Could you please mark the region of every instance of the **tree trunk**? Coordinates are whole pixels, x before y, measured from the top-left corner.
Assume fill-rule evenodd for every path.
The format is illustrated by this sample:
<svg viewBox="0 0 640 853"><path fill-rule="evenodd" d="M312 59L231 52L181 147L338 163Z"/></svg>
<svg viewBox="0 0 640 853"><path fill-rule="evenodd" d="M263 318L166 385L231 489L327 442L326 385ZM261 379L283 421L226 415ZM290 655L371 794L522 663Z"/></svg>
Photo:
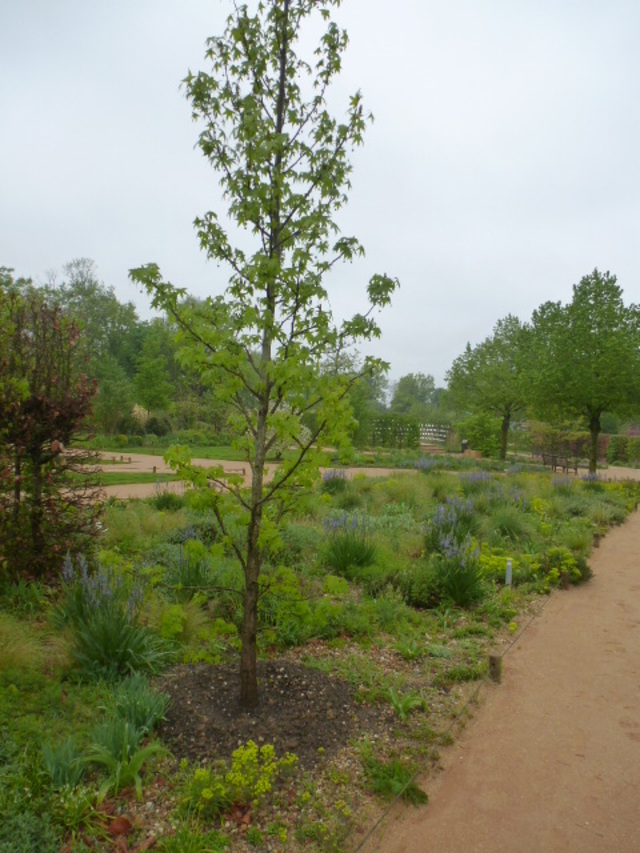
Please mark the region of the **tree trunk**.
<svg viewBox="0 0 640 853"><path fill-rule="evenodd" d="M257 677L257 646L259 579L262 557L259 539L263 512L262 497L266 456L267 434L267 420L270 389L267 381L258 414L255 443L255 454L252 462L251 509L247 537L247 556L244 568L245 580L245 588L243 600L243 619L241 633L240 678L240 704L242 708L255 708L259 703L259 695ZM270 331L264 334L262 354L264 365L270 361Z"/></svg>
<svg viewBox="0 0 640 853"><path fill-rule="evenodd" d="M250 709L256 707L259 703L259 694L257 678L257 637L260 559L257 549L251 549L248 558L245 574L245 588L243 600L243 619L241 633L240 682L240 703L242 708Z"/></svg>
<svg viewBox="0 0 640 853"><path fill-rule="evenodd" d="M21 459L17 447L14 452L14 494L13 515L14 525L19 523L21 497Z"/></svg>
<svg viewBox="0 0 640 853"><path fill-rule="evenodd" d="M597 470L598 450L598 440L601 429L599 413L595 415L591 415L589 422L589 426L591 438L589 452L589 474L596 474Z"/></svg>
<svg viewBox="0 0 640 853"><path fill-rule="evenodd" d="M501 428L501 435L500 460L506 460L508 444L508 439L511 417L510 413L504 413Z"/></svg>
<svg viewBox="0 0 640 853"><path fill-rule="evenodd" d="M40 565L44 550L44 542L42 528L43 513L42 502L42 488L43 478L42 461L39 454L31 454L32 475L31 482L31 535L34 563L40 567Z"/></svg>

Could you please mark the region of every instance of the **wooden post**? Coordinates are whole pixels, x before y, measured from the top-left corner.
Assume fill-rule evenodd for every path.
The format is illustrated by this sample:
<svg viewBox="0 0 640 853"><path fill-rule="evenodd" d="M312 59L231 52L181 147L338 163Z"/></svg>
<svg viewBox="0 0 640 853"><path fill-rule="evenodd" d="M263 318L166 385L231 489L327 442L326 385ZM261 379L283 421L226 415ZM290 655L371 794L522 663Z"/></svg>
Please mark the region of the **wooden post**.
<svg viewBox="0 0 640 853"><path fill-rule="evenodd" d="M502 656L497 654L489 654L489 676L494 683L501 683L502 675Z"/></svg>

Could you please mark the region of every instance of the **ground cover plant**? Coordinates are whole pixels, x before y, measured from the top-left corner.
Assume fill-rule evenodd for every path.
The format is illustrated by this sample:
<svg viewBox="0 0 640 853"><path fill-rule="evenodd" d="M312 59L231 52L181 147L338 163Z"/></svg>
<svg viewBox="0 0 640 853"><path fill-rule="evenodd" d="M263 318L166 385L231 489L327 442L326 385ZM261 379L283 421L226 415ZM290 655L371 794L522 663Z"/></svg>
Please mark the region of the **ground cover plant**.
<svg viewBox="0 0 640 853"><path fill-rule="evenodd" d="M105 507L103 532L96 555L69 555L62 585L6 584L0 591L0 812L11 816L0 829L0 850L111 850L113 830L124 832L130 850L153 842L163 850L349 850L393 795L418 803L429 793L409 785L417 768L428 766L464 718L464 704L486 672L487 652L510 642L545 593L589 578L588 557L594 539L637 507L637 485L538 473L514 467L500 473L483 466L458 468L442 459L431 465L428 460L382 478L336 471L283 519L266 552L260 592L259 676L264 699L259 708L240 712L235 658L241 621L240 574L209 505L194 491L169 508L155 501L111 502ZM504 585L507 560L511 560L514 585ZM342 535L348 538L337 550L331 543Z"/></svg>

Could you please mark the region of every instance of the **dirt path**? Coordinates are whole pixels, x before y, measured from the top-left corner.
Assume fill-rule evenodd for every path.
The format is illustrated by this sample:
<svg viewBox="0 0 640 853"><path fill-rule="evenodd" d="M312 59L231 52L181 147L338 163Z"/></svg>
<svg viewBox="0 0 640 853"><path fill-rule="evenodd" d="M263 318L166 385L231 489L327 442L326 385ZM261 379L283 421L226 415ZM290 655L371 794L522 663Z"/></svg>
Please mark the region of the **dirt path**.
<svg viewBox="0 0 640 853"><path fill-rule="evenodd" d="M136 472L157 473L160 482L164 475L171 474L172 470L164 461L162 455L153 455L129 453L103 452L102 457L103 461L102 468L105 472ZM105 487L104 491L107 497L115 497L120 499L141 498L149 497L155 494L158 488L157 484L125 484ZM237 474L242 473L247 482L249 475L249 464L239 461L225 461L202 458L193 458L193 464L206 467L222 466L225 471ZM395 473L416 474L415 469L400 469L376 467L345 468L347 477L351 478L358 475L375 477L388 476ZM601 474L608 479L616 480L627 479L640 479L640 469L610 468ZM184 484L177 480L162 484L162 488L179 493L184 492ZM277 465L273 464L267 466L267 476L271 476Z"/></svg>
<svg viewBox="0 0 640 853"><path fill-rule="evenodd" d="M612 530L589 560L595 575L587 585L552 595L538 617L523 632L505 656L502 685L482 688L479 708L455 745L443 754L444 773L420 781L431 797L428 806L417 810L397 807L362 847L363 853L471 853L477 851L532 853L634 853L640 849L640 815L638 799L640 788L640 512L635 512L624 526Z"/></svg>
<svg viewBox="0 0 640 853"><path fill-rule="evenodd" d="M106 472L126 473L133 472L157 473L160 482L164 476L172 473L172 469L165 463L163 457L159 455L135 454L123 454L108 452L102 454L102 469ZM153 483L146 484L125 484L105 487L104 491L107 497L115 497L121 499L150 497L156 493L159 486ZM227 461L199 458L193 458L192 463L206 468L221 466L228 472L236 474L242 473L247 482L250 473L248 463L239 461ZM372 476L387 476L398 472L399 469L372 467L360 467L345 470L349 479L355 475ZM162 488L179 493L184 492L184 484L178 481L162 483ZM271 463L267 468L267 477L271 476L277 466ZM400 471L400 473L415 474L415 470Z"/></svg>

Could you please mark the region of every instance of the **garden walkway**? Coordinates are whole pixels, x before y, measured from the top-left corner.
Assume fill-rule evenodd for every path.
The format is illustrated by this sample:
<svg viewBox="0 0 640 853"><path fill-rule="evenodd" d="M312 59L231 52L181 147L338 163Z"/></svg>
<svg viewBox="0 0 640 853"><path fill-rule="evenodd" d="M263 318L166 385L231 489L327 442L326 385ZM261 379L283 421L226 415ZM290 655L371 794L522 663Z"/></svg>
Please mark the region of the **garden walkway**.
<svg viewBox="0 0 640 853"><path fill-rule="evenodd" d="M636 511L624 525L611 531L589 560L595 576L586 585L553 594L537 617L525 629L504 657L502 685L482 687L479 706L455 745L442 754L443 771L419 781L430 797L428 806L417 809L397 805L360 848L364 853L487 853L556 853L636 853L640 847L640 512Z"/></svg>

